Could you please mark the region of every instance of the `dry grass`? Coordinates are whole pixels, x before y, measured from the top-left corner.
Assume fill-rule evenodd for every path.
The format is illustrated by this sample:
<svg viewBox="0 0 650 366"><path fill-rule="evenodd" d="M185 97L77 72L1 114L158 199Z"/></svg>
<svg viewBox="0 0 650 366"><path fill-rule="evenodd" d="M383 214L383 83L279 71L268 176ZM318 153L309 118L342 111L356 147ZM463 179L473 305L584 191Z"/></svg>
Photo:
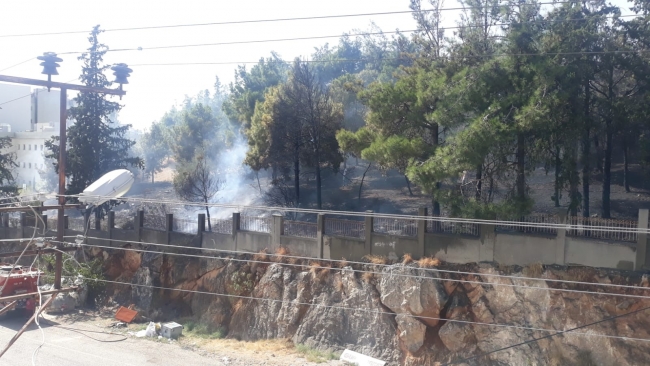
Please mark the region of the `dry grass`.
<svg viewBox="0 0 650 366"><path fill-rule="evenodd" d="M281 246L275 250L275 254L272 259L275 262L279 263L283 263L285 260L285 256L289 255L290 253L289 249Z"/></svg>
<svg viewBox="0 0 650 366"><path fill-rule="evenodd" d="M410 253L407 253L403 255L403 257L402 264L406 265L412 263L413 261L413 259Z"/></svg>
<svg viewBox="0 0 650 366"><path fill-rule="evenodd" d="M317 276L319 271L322 267L320 261L310 261L309 264L309 271L312 276L315 277Z"/></svg>
<svg viewBox="0 0 650 366"><path fill-rule="evenodd" d="M339 262L338 263L338 267L341 268L347 267L349 264L346 259L347 258L341 258L343 259Z"/></svg>
<svg viewBox="0 0 650 366"><path fill-rule="evenodd" d="M374 273L368 272L364 272L362 276L362 279L367 283L371 283L374 278Z"/></svg>
<svg viewBox="0 0 650 366"><path fill-rule="evenodd" d="M543 274L544 270L544 266L540 263L532 263L534 264L530 264L522 269L522 273L527 277L538 278Z"/></svg>
<svg viewBox="0 0 650 366"><path fill-rule="evenodd" d="M268 262L269 260L268 250L266 249L262 249L257 253L253 255L253 259L254 261L263 262Z"/></svg>
<svg viewBox="0 0 650 366"><path fill-rule="evenodd" d="M384 256L370 255L366 255L365 257L364 255L364 259L368 260L370 263L379 265L383 265L388 263L388 258Z"/></svg>
<svg viewBox="0 0 650 366"><path fill-rule="evenodd" d="M441 262L438 258L432 257L423 257L423 258L417 261L418 265L422 268L431 268L439 266Z"/></svg>

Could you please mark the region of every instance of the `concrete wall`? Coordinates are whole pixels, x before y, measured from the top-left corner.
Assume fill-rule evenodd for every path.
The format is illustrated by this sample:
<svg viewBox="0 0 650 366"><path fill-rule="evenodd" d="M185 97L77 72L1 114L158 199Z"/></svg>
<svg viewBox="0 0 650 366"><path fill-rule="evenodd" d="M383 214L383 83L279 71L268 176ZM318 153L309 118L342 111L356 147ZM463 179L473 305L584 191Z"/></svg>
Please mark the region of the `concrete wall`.
<svg viewBox="0 0 650 366"><path fill-rule="evenodd" d="M281 236L280 243L283 247L289 248L290 253L293 255L311 257L315 258L319 257L319 248L317 239L306 238L289 236Z"/></svg>
<svg viewBox="0 0 650 366"><path fill-rule="evenodd" d="M366 217L365 239L325 235L324 215L318 217L316 238L306 238L283 235L283 217L274 215L270 233L239 230L239 213L233 213L233 235L204 231L203 216L199 215L199 231L196 235L171 231L173 216L167 215L168 230L145 229L142 225L144 221L143 213L139 213L135 221L135 230L125 230L113 228L109 231L89 230L88 236L109 239L192 247L198 247L228 251L258 252L265 249L272 251L285 246L292 255L338 260L344 258L356 262L369 254L387 257L396 260L407 253L416 259L426 256L435 257L447 262L460 263L494 262L507 265L528 265L534 263L565 265L575 264L595 267L625 269L644 269L650 261L647 234L638 234L638 243L627 243L566 236L565 228L559 228L556 235L538 235L495 232L493 225L481 224L478 237L473 236L425 232L425 220L419 220L417 237L398 236L372 232L372 217ZM0 238L29 238L33 233L33 227L10 228L0 225ZM124 247L124 243L95 239L87 239L88 244L106 246L115 245ZM639 228L647 227L648 210L642 210L639 219ZM66 229L66 235L74 236L81 233ZM114 220L114 214L109 213L109 228ZM47 235L54 236L54 232L50 230Z"/></svg>
<svg viewBox="0 0 650 366"><path fill-rule="evenodd" d="M481 240L477 238L470 238L458 235L444 234L431 234L427 233L425 236L425 256L439 258L440 260L452 263L471 263L480 261L480 254Z"/></svg>
<svg viewBox="0 0 650 366"><path fill-rule="evenodd" d="M379 234L373 232L371 236L371 244L370 251L372 255L384 256L396 260L400 258L406 253L419 257L418 252L419 250L418 239L416 238L396 236L385 234Z"/></svg>
<svg viewBox="0 0 650 366"><path fill-rule="evenodd" d="M361 239L324 235L324 245L330 247L330 259L334 259L339 260L343 258L353 261L359 261L367 254L365 246L365 240Z"/></svg>
<svg viewBox="0 0 650 366"><path fill-rule="evenodd" d="M577 264L595 267L612 268L630 270L634 270L636 255L636 249L634 244L627 244L604 241L599 241L590 239L572 238L567 238L566 255L566 264Z"/></svg>

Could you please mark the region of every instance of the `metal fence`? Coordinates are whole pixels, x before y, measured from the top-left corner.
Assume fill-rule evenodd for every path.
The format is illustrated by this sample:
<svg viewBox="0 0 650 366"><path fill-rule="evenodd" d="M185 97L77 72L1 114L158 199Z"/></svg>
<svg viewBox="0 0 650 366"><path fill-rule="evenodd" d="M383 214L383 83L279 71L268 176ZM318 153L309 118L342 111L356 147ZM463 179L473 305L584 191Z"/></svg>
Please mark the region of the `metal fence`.
<svg viewBox="0 0 650 366"><path fill-rule="evenodd" d="M475 223L461 223L442 221L438 221L428 220L426 224L426 231L430 233L438 233L457 234L473 236L478 237L480 234L480 230L479 232L480 225Z"/></svg>
<svg viewBox="0 0 650 366"><path fill-rule="evenodd" d="M179 219L173 218L173 226L172 230L176 232L180 232L190 234L198 234L198 221L194 220Z"/></svg>
<svg viewBox="0 0 650 366"><path fill-rule="evenodd" d="M84 225L85 221L84 218L68 218L68 229L83 232L85 231L85 227ZM94 229L94 225L90 227Z"/></svg>
<svg viewBox="0 0 650 366"><path fill-rule="evenodd" d="M380 233L387 233L385 234L415 237L417 236L417 224L416 220L403 219L375 218L373 218L373 232Z"/></svg>
<svg viewBox="0 0 650 366"><path fill-rule="evenodd" d="M272 225L272 217L262 217L244 216L240 216L240 230L259 232L270 233Z"/></svg>
<svg viewBox="0 0 650 366"><path fill-rule="evenodd" d="M360 221L346 220L326 218L325 221L325 234L328 235L350 237L356 238L365 239L365 221Z"/></svg>
<svg viewBox="0 0 650 366"><path fill-rule="evenodd" d="M557 235L557 228L552 228L540 226L526 226L521 224L535 224L539 225L544 224L560 224L559 217L554 215L531 215L527 216L523 216L513 224L505 225L496 225L496 231L501 232L507 232L530 233L536 234Z"/></svg>
<svg viewBox="0 0 650 366"><path fill-rule="evenodd" d="M147 229L158 230L163 230L163 231L167 229L166 220L167 220L166 216L160 215L144 215L144 218L143 227Z"/></svg>
<svg viewBox="0 0 650 366"><path fill-rule="evenodd" d="M302 222L285 220L283 223L284 227L284 235L290 236L310 238L317 238L317 223Z"/></svg>
<svg viewBox="0 0 650 366"><path fill-rule="evenodd" d="M212 232L220 233L225 234L232 234L233 223L232 219L216 219L212 218L209 220ZM205 230L208 230L209 227L206 218Z"/></svg>
<svg viewBox="0 0 650 366"><path fill-rule="evenodd" d="M587 237L601 239L623 241L637 243L637 232L630 231L626 232L613 231L611 230L620 228L627 229L637 229L638 225L637 221L631 220L625 220L609 219L585 217L569 217L568 222L572 227L567 231L567 235L578 237ZM593 230L594 226L598 230ZM613 228L611 229L603 229L605 228Z"/></svg>

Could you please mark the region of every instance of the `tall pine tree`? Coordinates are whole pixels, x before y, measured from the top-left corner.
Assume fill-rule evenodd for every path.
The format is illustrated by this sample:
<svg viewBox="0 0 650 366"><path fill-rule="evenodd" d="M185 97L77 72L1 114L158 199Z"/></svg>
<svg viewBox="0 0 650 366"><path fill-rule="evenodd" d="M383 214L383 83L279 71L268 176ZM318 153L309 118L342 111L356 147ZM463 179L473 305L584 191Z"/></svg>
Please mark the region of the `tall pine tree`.
<svg viewBox="0 0 650 366"><path fill-rule="evenodd" d="M135 142L125 137L131 125L117 125L114 117L122 107L119 103L108 100L106 95L89 92L80 92L74 100L75 105L68 110L68 117L75 121L67 130L66 175L69 179L66 190L66 194L78 194L93 182L109 171L124 168L143 168L144 164L142 158L130 156L129 152ZM94 27L88 38L90 45L87 52L83 53L78 59L83 62L82 73L79 79L84 85L99 88L109 88L113 82L108 81L104 73L110 66L103 63L103 57L108 50L107 46L99 42L98 37L101 32L99 25ZM45 143L50 152L46 157L52 160L58 174L59 138L54 137Z"/></svg>

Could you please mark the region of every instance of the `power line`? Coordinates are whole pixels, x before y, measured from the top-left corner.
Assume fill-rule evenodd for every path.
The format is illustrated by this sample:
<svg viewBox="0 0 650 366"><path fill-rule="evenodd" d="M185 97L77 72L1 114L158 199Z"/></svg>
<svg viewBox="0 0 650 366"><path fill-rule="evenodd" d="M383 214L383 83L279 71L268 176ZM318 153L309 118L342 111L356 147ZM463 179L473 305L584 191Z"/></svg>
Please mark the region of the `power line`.
<svg viewBox="0 0 650 366"><path fill-rule="evenodd" d="M32 57L28 59L2 69L0 69L0 72L2 72L4 71L12 68L18 66L35 59L35 57Z"/></svg>
<svg viewBox="0 0 650 366"><path fill-rule="evenodd" d="M159 29L208 26L242 24L276 22L310 20L316 20L338 18L343 18L369 16L376 16L434 12L480 9L486 8L483 6L475 7L461 7L434 9L429 9L402 11L377 12L318 16L309 16L286 18L276 18L217 22L165 25L136 27L114 28L105 29L104 32L112 32ZM65 31L0 35L1 38L40 36L88 33L86 29L76 31ZM557 5L568 4L572 2L541 2L543 3L532 4L524 3L517 6ZM509 6L506 4L499 6Z"/></svg>
<svg viewBox="0 0 650 366"><path fill-rule="evenodd" d="M435 268L417 268L425 272L441 273L458 275L479 276L498 278L505 278L514 281L534 281L576 285L631 289L634 290L649 291L650 288L637 286L623 285L566 280L537 278L492 274L461 271L446 270ZM213 248L201 248L167 244L113 239L89 236L84 237L89 239L130 244L151 245L165 248L180 249L187 249L220 253L226 253L240 255L252 255L257 254L251 252L231 250L225 250ZM267 255L294 260L315 261L320 261L343 264L370 265L386 268L395 268L388 264L375 264L356 261L329 259L289 255L271 254ZM554 291L562 291L566 289L560 289L507 284L489 283L496 286L517 287ZM222 258L210 256L192 255L181 253L164 252L158 251L148 251L153 253L193 256L209 258ZM109 249L127 249L133 251L147 251L130 248L118 248L110 246L103 246L91 244L80 244L85 246L98 247ZM448 281L461 282L473 284L487 284L485 282L466 280L458 280L439 278L443 281ZM612 293L592 292L588 292L580 290L568 290L565 292L575 292L588 293L594 295L607 295ZM398 275L403 277L430 278L424 276ZM231 259L235 261L254 262L254 260L247 260ZM369 271L358 271L361 272L369 272L375 274L382 274L381 272ZM642 296L643 299L650 299L650 296ZM256 261L260 263L269 263L264 261ZM625 294L612 294L614 296L623 295ZM61 244L71 244L66 241ZM304 267L304 265L295 265L299 267ZM63 238L71 238L69 235ZM51 243L58 243L52 240Z"/></svg>
<svg viewBox="0 0 650 366"><path fill-rule="evenodd" d="M207 295L226 297L239 299L271 302L278 303L288 303L292 305L297 305L348 311L359 311L372 314L393 316L398 315L407 315L417 319L441 321L482 326L507 328L531 331L550 332L557 333L559 330L549 329L528 327L496 323L489 323L469 321L416 315L409 313L397 313L379 310L373 310L365 308L359 308L344 306L317 304L310 302L303 302L291 300L272 299L268 298L251 296L237 295L204 291L165 287L161 286L139 284L117 281L87 278L86 281L92 281L131 286L189 293ZM609 338L632 341L650 342L650 339L588 333L572 333L583 336Z"/></svg>
<svg viewBox="0 0 650 366"><path fill-rule="evenodd" d="M626 313L615 316L602 319L597 321L573 328L555 333L556 334L551 334L512 345L481 354L452 362L445 363L441 366L446 366L456 364L462 364L472 360L484 357L488 355L527 344L550 338L559 335L564 334L595 325L601 323L613 320L627 316L645 311L650 309L650 307L645 307L643 308Z"/></svg>

